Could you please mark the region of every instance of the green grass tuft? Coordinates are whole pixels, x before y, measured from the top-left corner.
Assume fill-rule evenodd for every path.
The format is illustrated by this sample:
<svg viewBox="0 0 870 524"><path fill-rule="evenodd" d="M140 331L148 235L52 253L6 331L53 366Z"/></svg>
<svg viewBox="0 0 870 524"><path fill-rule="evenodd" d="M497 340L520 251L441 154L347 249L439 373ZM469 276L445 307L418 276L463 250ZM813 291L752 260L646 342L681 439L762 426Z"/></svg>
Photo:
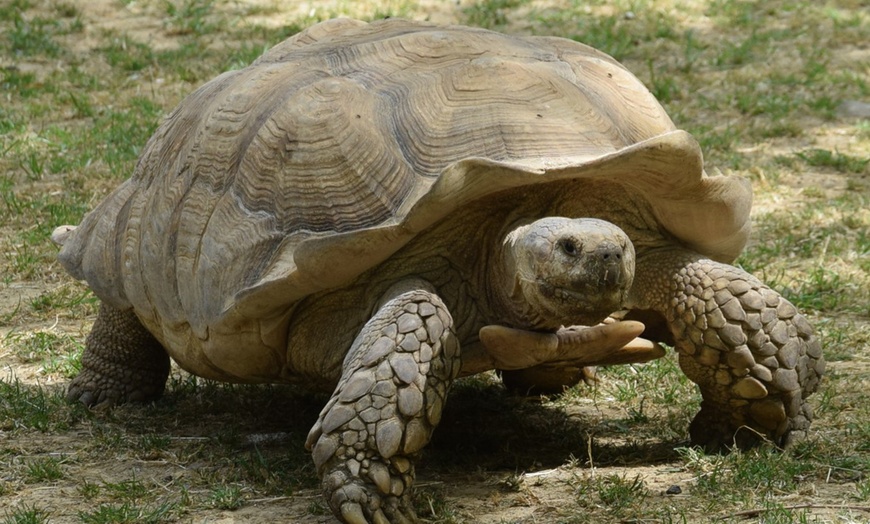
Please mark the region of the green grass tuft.
<svg viewBox="0 0 870 524"><path fill-rule="evenodd" d="M807 165L815 167L829 167L839 172L848 173L860 173L865 172L870 161L870 157L864 158L860 158L837 152L824 149L810 149L794 154L799 158L804 161Z"/></svg>
<svg viewBox="0 0 870 524"><path fill-rule="evenodd" d="M228 486L220 485L211 490L208 496L208 505L214 508L231 511L241 508L244 503L244 498L240 487L233 485Z"/></svg>
<svg viewBox="0 0 870 524"><path fill-rule="evenodd" d="M27 462L26 467L26 482L31 483L49 482L61 479L65 477L65 475L62 467L63 459L56 457L50 456L33 459Z"/></svg>
<svg viewBox="0 0 870 524"><path fill-rule="evenodd" d="M509 21L509 15L510 11L528 3L528 0L483 0L485 1L473 3L467 7L463 8L463 13L465 17L465 23L469 25L482 27L490 29L495 29L505 26Z"/></svg>
<svg viewBox="0 0 870 524"><path fill-rule="evenodd" d="M107 504L102 504L92 511L83 511L78 514L82 524L156 524L173 521L173 506L169 504L163 504L152 507L134 505L127 502L119 505Z"/></svg>
<svg viewBox="0 0 870 524"><path fill-rule="evenodd" d="M630 478L625 475L608 475L596 479L595 485L599 499L606 508L608 512L618 517L624 516L629 508L642 504L650 494L642 478L638 474Z"/></svg>
<svg viewBox="0 0 870 524"><path fill-rule="evenodd" d="M18 379L13 377L0 381L0 429L7 431L22 429L34 429L41 432L64 430L69 428L74 424L84 418L85 411L82 406L68 403L61 392L49 391L40 386L29 386L24 384Z"/></svg>
<svg viewBox="0 0 870 524"><path fill-rule="evenodd" d="M5 524L47 524L51 522L49 512L35 506L22 503L4 511L3 519L0 523Z"/></svg>

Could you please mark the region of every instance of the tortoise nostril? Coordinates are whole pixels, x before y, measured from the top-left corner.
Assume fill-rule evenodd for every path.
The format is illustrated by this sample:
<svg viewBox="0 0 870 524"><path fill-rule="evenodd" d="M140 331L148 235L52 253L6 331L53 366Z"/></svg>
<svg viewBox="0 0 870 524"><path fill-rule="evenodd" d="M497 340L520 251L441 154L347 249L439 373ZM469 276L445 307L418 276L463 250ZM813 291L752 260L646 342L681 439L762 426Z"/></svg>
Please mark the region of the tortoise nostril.
<svg viewBox="0 0 870 524"><path fill-rule="evenodd" d="M613 244L608 243L600 246L596 249L596 252L600 258L600 260L609 264L615 264L621 261L623 254L622 248Z"/></svg>

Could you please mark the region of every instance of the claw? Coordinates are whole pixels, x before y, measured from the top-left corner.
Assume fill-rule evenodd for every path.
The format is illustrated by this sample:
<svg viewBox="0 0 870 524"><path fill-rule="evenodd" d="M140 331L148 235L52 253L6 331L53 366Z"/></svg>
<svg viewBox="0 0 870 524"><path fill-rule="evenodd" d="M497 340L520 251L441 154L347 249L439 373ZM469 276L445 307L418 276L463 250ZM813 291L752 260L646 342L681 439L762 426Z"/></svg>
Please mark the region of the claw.
<svg viewBox="0 0 870 524"><path fill-rule="evenodd" d="M413 524L418 521L417 518L412 515L410 519L401 513L396 513L393 518L395 524Z"/></svg>
<svg viewBox="0 0 870 524"><path fill-rule="evenodd" d="M356 503L346 503L341 506L341 514L342 518L346 524L369 524L369 522L366 518L360 505Z"/></svg>
<svg viewBox="0 0 870 524"><path fill-rule="evenodd" d="M80 395L77 400L84 405L89 407L95 405L96 401L95 397L91 391L86 391ZM70 395L73 396L75 395Z"/></svg>
<svg viewBox="0 0 870 524"><path fill-rule="evenodd" d="M318 420L308 433L305 444L304 445L306 450L311 451L313 450L315 445L318 441L322 434L322 425L320 419Z"/></svg>
<svg viewBox="0 0 870 524"><path fill-rule="evenodd" d="M381 509L378 509L373 515L372 524L391 524Z"/></svg>

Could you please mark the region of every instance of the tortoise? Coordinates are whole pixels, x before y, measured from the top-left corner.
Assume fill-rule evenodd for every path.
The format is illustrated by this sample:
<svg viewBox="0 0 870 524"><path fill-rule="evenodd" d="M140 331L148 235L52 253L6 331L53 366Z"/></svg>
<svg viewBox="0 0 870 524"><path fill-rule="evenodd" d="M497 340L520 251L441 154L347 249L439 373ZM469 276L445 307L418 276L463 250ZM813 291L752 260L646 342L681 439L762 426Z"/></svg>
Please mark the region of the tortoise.
<svg viewBox="0 0 870 524"><path fill-rule="evenodd" d="M781 447L806 434L813 414L807 402L825 368L820 346L808 321L783 296L732 264L750 237L750 183L736 175L706 174L698 142L677 127L642 83L611 57L580 43L555 37L513 37L482 29L391 19L368 23L340 18L315 25L268 50L247 68L224 73L189 95L165 120L146 145L132 175L77 225L58 228L52 238L62 246L58 260L73 277L84 280L102 302L68 398L93 406L152 400L161 395L173 359L180 367L203 378L242 383L291 383L333 392L306 440L334 515L348 524L415 521L409 498L416 460L438 423L451 383L458 377L497 368L511 387L551 389L577 384L589 366L650 360L665 354L661 342L674 346L682 370L701 389L702 407L688 429L692 442L713 449L769 441Z"/></svg>

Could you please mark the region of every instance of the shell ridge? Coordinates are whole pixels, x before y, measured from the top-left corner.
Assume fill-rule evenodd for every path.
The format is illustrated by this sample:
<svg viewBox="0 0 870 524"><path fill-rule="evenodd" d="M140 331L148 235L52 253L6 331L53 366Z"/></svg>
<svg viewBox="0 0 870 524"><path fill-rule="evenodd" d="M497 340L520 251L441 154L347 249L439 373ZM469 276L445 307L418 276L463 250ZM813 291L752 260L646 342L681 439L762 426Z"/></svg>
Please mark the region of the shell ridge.
<svg viewBox="0 0 870 524"><path fill-rule="evenodd" d="M358 34L361 29L369 25L365 22L347 18L336 18L308 27L285 40L273 46L250 65L283 61L288 53L296 52L323 42L327 42L336 37L352 34Z"/></svg>
<svg viewBox="0 0 870 524"><path fill-rule="evenodd" d="M238 192L239 175L243 176L242 167L254 142L267 124L273 121L274 116L297 91L293 89L270 90L268 96L248 106L248 111L238 111L232 103L235 89L227 89L224 96L211 102L214 109L206 112L213 117L205 120L201 126L201 133L208 133L208 124L228 112L248 116L240 120L247 122L242 128L244 132L241 136L235 137L231 164L222 174L219 186L212 186L208 166L202 166L199 156L192 159L198 167L191 183L191 192L198 189L208 195L211 203L200 220L199 235L202 239L222 239L224 227L220 224L215 225L216 217L225 218L228 210L242 211L238 204L246 199ZM204 240L195 243L195 249L189 265L190 275L176 273L176 281L189 288L194 282L193 293L185 293L192 300L184 308L188 313L190 324L202 339L205 334L205 327L221 314L224 300L203 300L202 292L220 295L222 291L211 287L217 284L224 284L226 276L225 272L218 272L217 281L212 281L213 271L203 251L207 244ZM292 65L288 63L265 64L266 70L252 77L239 78L242 83L254 82L257 87L269 79L282 78L288 75ZM329 78L329 73L319 70L313 70L308 73L319 79ZM238 219L245 220L251 217L239 212ZM183 199L185 205L191 205L192 199ZM193 216L201 216L194 209Z"/></svg>
<svg viewBox="0 0 870 524"><path fill-rule="evenodd" d="M201 116L201 106L193 101L205 99L221 99L243 76L241 70L223 73L213 81L194 91L188 98L189 104L181 104L161 126L147 144L130 180L138 185L129 200L131 220L127 222L121 242L125 268L123 285L141 320L156 333L164 332L163 339L184 328L186 313L183 302L184 294L178 287L177 244L181 220L174 222L172 217L194 200L190 198L195 176L189 171L191 153L204 126ZM160 213L165 211L169 221L143 220L150 213Z"/></svg>

